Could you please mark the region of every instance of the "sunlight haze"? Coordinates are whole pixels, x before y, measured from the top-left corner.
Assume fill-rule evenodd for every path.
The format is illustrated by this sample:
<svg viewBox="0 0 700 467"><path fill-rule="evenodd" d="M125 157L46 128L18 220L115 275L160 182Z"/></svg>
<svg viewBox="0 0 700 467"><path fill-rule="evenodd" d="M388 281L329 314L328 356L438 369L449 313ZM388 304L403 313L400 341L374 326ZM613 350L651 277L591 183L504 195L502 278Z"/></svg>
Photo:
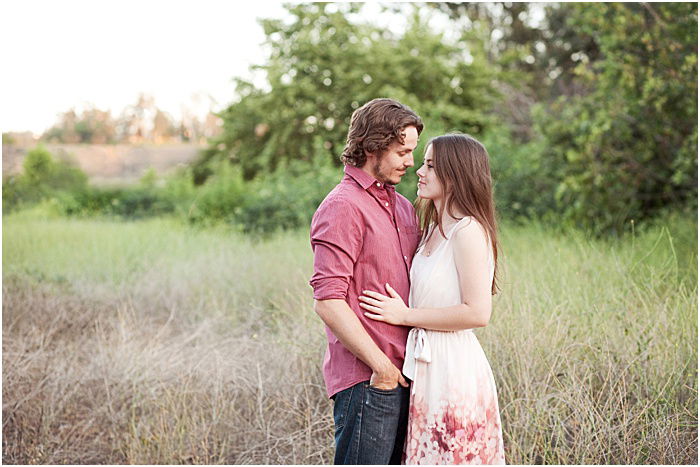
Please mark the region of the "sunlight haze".
<svg viewBox="0 0 700 467"><path fill-rule="evenodd" d="M194 2L137 1L131 0L94 2L81 0L53 2L31 0L4 3L2 9L4 19L0 34L4 49L5 70L2 77L2 131L31 131L38 134L54 124L59 114L70 109L92 105L117 115L127 106L135 103L140 92L153 96L157 106L177 118L184 109L202 116L211 108L217 110L232 100L234 93L233 77L251 78L248 66L265 61L261 45L265 38L257 18L284 17L285 12L280 2L237 2L210 0Z"/></svg>

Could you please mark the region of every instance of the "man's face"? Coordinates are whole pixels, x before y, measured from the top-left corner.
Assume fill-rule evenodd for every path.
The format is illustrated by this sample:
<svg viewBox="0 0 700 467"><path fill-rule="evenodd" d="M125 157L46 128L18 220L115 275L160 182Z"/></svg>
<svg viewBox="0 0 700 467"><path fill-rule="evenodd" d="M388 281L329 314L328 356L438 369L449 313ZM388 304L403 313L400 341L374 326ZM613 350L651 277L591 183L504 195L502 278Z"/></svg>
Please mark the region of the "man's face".
<svg viewBox="0 0 700 467"><path fill-rule="evenodd" d="M394 185L398 184L408 168L414 166L413 151L416 147L418 142L418 130L413 126L408 126L402 130L403 145L394 141L380 157L374 157L370 160L372 171L374 176L378 181Z"/></svg>

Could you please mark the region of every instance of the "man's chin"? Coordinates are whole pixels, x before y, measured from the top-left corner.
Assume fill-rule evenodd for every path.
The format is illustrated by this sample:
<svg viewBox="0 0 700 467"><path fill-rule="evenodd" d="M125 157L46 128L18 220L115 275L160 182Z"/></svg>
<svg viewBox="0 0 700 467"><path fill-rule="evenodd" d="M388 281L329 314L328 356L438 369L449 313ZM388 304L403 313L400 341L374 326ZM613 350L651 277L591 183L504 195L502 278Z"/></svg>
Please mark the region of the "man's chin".
<svg viewBox="0 0 700 467"><path fill-rule="evenodd" d="M403 175L407 175L405 173L402 175L388 176L384 176L379 174L375 175L375 178L379 181L385 184L392 185L397 185L401 182Z"/></svg>
<svg viewBox="0 0 700 467"><path fill-rule="evenodd" d="M398 185L406 174L404 173L403 175L397 176L392 179L387 183L390 183L392 185Z"/></svg>

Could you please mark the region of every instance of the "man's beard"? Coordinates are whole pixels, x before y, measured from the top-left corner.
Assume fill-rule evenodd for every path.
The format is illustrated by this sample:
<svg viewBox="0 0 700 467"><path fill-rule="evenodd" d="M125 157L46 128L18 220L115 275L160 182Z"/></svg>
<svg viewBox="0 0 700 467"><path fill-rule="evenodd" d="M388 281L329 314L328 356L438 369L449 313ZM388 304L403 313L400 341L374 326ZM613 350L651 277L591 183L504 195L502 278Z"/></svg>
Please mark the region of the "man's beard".
<svg viewBox="0 0 700 467"><path fill-rule="evenodd" d="M388 176L381 171L381 160L374 163L373 172L376 179L381 182L387 184L392 185L396 185L399 183L393 181L388 178Z"/></svg>

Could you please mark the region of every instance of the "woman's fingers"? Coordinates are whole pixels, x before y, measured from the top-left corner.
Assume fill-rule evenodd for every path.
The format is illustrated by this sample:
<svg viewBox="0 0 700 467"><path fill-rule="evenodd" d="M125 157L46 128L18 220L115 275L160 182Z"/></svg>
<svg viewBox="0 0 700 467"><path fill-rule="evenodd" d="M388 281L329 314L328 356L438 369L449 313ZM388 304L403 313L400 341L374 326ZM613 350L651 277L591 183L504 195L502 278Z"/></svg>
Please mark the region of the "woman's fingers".
<svg viewBox="0 0 700 467"><path fill-rule="evenodd" d="M383 302L381 302L378 300L364 296L360 296L358 299L363 302L365 302L371 305L379 306Z"/></svg>
<svg viewBox="0 0 700 467"><path fill-rule="evenodd" d="M400 298L399 294L387 283L386 282L385 287L390 296L394 298Z"/></svg>
<svg viewBox="0 0 700 467"><path fill-rule="evenodd" d="M388 296L376 292L365 290L362 292L364 296L365 295L379 300L389 298Z"/></svg>
<svg viewBox="0 0 700 467"><path fill-rule="evenodd" d="M364 303L360 303L359 305L363 308L374 312L377 313L382 313L383 311L381 308Z"/></svg>
<svg viewBox="0 0 700 467"><path fill-rule="evenodd" d="M366 312L365 311L364 315L374 320L381 321L385 321L384 317L381 315L374 314Z"/></svg>

